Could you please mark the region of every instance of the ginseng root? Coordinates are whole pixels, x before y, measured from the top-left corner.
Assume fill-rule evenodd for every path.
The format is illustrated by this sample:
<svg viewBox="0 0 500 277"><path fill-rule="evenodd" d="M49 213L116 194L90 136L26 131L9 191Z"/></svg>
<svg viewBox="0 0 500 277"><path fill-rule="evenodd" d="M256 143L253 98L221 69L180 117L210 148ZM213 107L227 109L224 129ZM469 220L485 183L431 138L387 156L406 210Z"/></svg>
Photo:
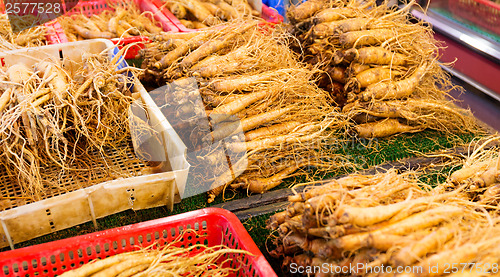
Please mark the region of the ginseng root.
<svg viewBox="0 0 500 277"><path fill-rule="evenodd" d="M353 129L359 137L364 138L378 138L390 136L396 134L403 133L421 132L426 127L418 126L411 126L400 123L398 119L388 118L381 121L373 122L357 125Z"/></svg>

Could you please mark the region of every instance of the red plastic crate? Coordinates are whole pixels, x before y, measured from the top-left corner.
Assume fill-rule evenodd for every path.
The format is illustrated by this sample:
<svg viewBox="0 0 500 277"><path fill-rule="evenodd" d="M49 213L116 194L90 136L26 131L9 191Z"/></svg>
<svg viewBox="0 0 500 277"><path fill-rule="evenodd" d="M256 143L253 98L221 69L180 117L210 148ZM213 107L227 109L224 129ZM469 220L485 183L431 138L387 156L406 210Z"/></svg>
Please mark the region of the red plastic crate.
<svg viewBox="0 0 500 277"><path fill-rule="evenodd" d="M172 23L176 25L180 32L190 32L197 31L197 29L191 29L184 26L180 21L180 20L175 17L165 6L162 0L150 0L154 5L163 12L163 13ZM283 22L284 18L277 12L271 8L263 4L262 7L262 18L268 22L274 24L278 24Z"/></svg>
<svg viewBox="0 0 500 277"><path fill-rule="evenodd" d="M284 17L277 12L277 11L272 8L268 7L268 6L263 4L262 7L262 18L271 23L278 24L283 23L284 19Z"/></svg>
<svg viewBox="0 0 500 277"><path fill-rule="evenodd" d="M485 29L500 35L500 5L488 0L449 0L448 2L449 8L453 14L457 17L461 19L465 19Z"/></svg>
<svg viewBox="0 0 500 277"><path fill-rule="evenodd" d="M94 14L98 14L106 10L114 10L107 3L119 3L124 2L117 0L95 0L91 1L81 1L72 9L66 12L66 16L82 13L87 16L90 16ZM178 32L179 30L153 3L148 0L134 0L138 5L141 11L142 12L149 11L153 18L161 24L164 31L169 31ZM149 38L141 36L137 37L132 37L119 39L119 38L111 40L121 48L126 45L132 43L138 43L130 48L125 54L125 59L134 59L137 55L139 50L145 48L144 43L150 42ZM67 39L63 32L58 34L65 37L59 39L62 41L67 40Z"/></svg>
<svg viewBox="0 0 500 277"><path fill-rule="evenodd" d="M180 234L184 234L183 238L179 243L183 245L201 243L209 246L226 245L234 249L244 249L255 256L246 256L244 264L233 264L233 268L242 267L232 276L253 276L272 277L277 276L237 217L227 210L216 208L207 208L182 214L94 233L1 253L0 254L0 273L7 277L16 276L54 276L87 263L92 260L138 249L138 247L146 247L158 242L162 245L179 238ZM192 233L182 233L187 229L195 229L200 238L195 237ZM235 254L231 254L226 258L233 259L236 263Z"/></svg>
<svg viewBox="0 0 500 277"><path fill-rule="evenodd" d="M57 20L53 20L44 24L46 28L47 32L46 37L48 44L55 44L68 42L67 38L64 34L64 32L61 25L60 24Z"/></svg>
<svg viewBox="0 0 500 277"><path fill-rule="evenodd" d="M56 20L52 20L43 24L46 28L47 33L46 35L46 39L48 44L55 44L60 43L67 42L67 40L66 36L65 36L61 26ZM5 6L2 0L0 0L0 13L5 13ZM63 8L64 6L64 2L63 4Z"/></svg>

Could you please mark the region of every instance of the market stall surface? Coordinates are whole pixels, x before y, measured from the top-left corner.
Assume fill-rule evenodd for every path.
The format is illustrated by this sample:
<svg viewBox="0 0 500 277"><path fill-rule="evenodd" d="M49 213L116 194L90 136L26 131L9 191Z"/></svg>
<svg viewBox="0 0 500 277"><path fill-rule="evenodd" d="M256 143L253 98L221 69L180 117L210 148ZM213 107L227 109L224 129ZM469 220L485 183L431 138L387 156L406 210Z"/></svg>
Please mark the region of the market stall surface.
<svg viewBox="0 0 500 277"><path fill-rule="evenodd" d="M455 147L468 143L476 138L472 135L465 135L453 137L445 136L433 131L427 131L422 133L402 135L385 139L373 140L365 140L351 139L340 145L336 145L338 151L352 160L363 161L364 169L384 163L417 156L418 153L427 153ZM169 212L167 208L163 207L134 211L130 210L96 220L98 229L90 222L15 245L15 248L19 248L89 233L99 230L103 230L159 218L212 206L220 205L223 201L220 195L212 204L207 204L207 197L205 193L185 199L180 203L176 204L173 211ZM267 213L254 216L244 215L243 224L263 253L277 272L281 272L280 262L268 256L268 251L272 246L269 239L271 232L265 228L266 220L275 212L271 210ZM430 174L428 178L436 183L442 177L441 173L447 173L454 168L446 168ZM246 193L240 191L234 192L230 191L226 193L226 197L231 196L232 200L247 198ZM293 183L304 181L291 178L278 187L274 191L289 187ZM348 173L349 172L331 172L323 175L317 179L326 179ZM10 249L1 249L5 251Z"/></svg>

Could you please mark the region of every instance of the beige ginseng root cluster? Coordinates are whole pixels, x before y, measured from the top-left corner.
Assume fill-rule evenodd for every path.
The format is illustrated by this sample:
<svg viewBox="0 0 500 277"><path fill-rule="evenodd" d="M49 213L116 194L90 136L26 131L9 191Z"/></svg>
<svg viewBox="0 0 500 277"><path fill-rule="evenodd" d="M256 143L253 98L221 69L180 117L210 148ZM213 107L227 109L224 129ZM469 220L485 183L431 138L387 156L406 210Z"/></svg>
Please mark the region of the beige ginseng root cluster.
<svg viewBox="0 0 500 277"><path fill-rule="evenodd" d="M309 276L340 276L337 271L317 270L327 264L329 268L355 268L355 272L347 272L355 276L446 276L445 263L455 264L459 271L472 272L473 276L483 276L487 272L498 275L499 271L492 268L500 262L499 249L500 235L500 219L497 208L485 208L479 203L470 201L464 191L464 186L444 193L440 187L433 189L417 180L413 173L397 174L394 170L370 176L352 175L319 186L311 187L302 192L289 197L290 204L286 210L271 216L267 226L277 233L274 242L277 248L270 253L277 257L284 257L284 267L299 267L310 272ZM490 263L486 271L476 272L474 268L470 268L472 263ZM396 268L408 269L397 275ZM393 272L388 272L386 268L391 268ZM382 265L387 271L381 271Z"/></svg>
<svg viewBox="0 0 500 277"><path fill-rule="evenodd" d="M482 143L478 145L462 164L462 168L452 173L448 179L448 181L440 186L441 191L448 191L460 186L465 186L464 192L468 198L491 208L494 207L500 208L500 147L497 145L500 140L498 136L489 137ZM492 143L496 143L496 146L492 145Z"/></svg>
<svg viewBox="0 0 500 277"><path fill-rule="evenodd" d="M414 2L399 10L384 5L375 6L374 2L313 0L306 2L289 10L289 15L293 24L292 31L301 43L297 50L302 52L309 63L322 63L323 73L318 83L332 93L343 110L355 123L352 129L359 137L383 137L401 133L418 132L428 128L449 133L478 132L478 127L469 111L457 108L447 97L447 93L452 87L448 77L437 62L439 45L433 36L431 28L420 22L415 23L411 22L407 11Z"/></svg>
<svg viewBox="0 0 500 277"><path fill-rule="evenodd" d="M112 163L110 154L105 150L109 148L116 149L120 155L132 163L137 160L132 159L125 153L121 153L119 145L123 144L128 145L130 140L129 117L129 107L133 100L127 84L129 82L125 76L115 73L115 62L98 55L88 55L83 65L64 61L64 68L61 61L41 60L32 66L20 64L13 65L0 72L0 132L1 140L0 171L4 180L21 188L23 193L22 197L35 201L41 199L46 193L65 184L63 176L87 176L89 185L125 176L123 172L112 172L107 165Z"/></svg>
<svg viewBox="0 0 500 277"><path fill-rule="evenodd" d="M259 13L251 7L247 0L164 0L163 3L180 21L186 28L198 29L205 28L209 26L213 26L225 22L244 17L259 16Z"/></svg>
<svg viewBox="0 0 500 277"><path fill-rule="evenodd" d="M280 184L282 180L301 168L312 166L322 169L339 165L330 161L325 162L323 158L332 157L326 154L323 141L334 133L328 130L345 124L347 120L341 119L339 110L331 105L332 101L328 94L313 84L312 80L315 71L298 62L296 55L288 48L288 38L284 32L265 26L259 26L260 21L238 21L192 33L171 34L166 33L154 44L143 52L145 59L142 66L144 70L143 81L163 84L188 77L195 78L209 118L212 129L205 142L216 141L226 138L226 149L237 157L241 153L246 153L242 159L246 159L248 163L233 161L233 171L224 172L220 175L233 177L215 179L213 187L218 187L209 193L210 203L228 185L227 179L233 180L237 175L235 171L243 172L242 176L233 182L233 187L241 187L253 193L262 193ZM237 129L243 133L245 137L238 137ZM263 161L271 157L273 162ZM258 175L265 171L269 175ZM238 139L232 140L235 135ZM198 142L194 145L203 145Z"/></svg>
<svg viewBox="0 0 500 277"><path fill-rule="evenodd" d="M10 22L6 14L0 14L0 49L5 50L10 50L22 47L28 47L41 46L46 45L46 30L44 26L38 26L32 27L33 23L36 19L36 17L31 15L27 15L17 18L16 18L15 22ZM15 27L14 30L20 30L22 31L14 33L11 27ZM15 24L18 26L13 26L10 24Z"/></svg>
<svg viewBox="0 0 500 277"><path fill-rule="evenodd" d="M88 39L104 38L108 39L115 38L123 38L142 35L145 36L150 36L161 32L162 30L159 23L153 20L151 14L146 13L141 13L137 3L132 1L125 4L108 4L113 9L107 9L98 14L87 16L84 12L66 16L59 17L58 20L63 28L65 33L70 41L76 41Z"/></svg>
<svg viewBox="0 0 500 277"><path fill-rule="evenodd" d="M212 276L231 276L238 272L241 274L242 268L241 266L246 258L247 262L253 255L247 251L236 249L232 249L224 245L214 246L207 246L203 244L195 244L188 247L182 247L179 241L182 236L179 239L169 242L162 246L155 248L150 247L139 250L123 253L112 256L99 260L95 260L78 268L63 273L60 277L70 277L85 276L106 277L115 276L126 277L133 276L137 277L170 276L205 276L209 274ZM186 236L188 235L199 236L196 232L192 230L187 230L181 235Z"/></svg>

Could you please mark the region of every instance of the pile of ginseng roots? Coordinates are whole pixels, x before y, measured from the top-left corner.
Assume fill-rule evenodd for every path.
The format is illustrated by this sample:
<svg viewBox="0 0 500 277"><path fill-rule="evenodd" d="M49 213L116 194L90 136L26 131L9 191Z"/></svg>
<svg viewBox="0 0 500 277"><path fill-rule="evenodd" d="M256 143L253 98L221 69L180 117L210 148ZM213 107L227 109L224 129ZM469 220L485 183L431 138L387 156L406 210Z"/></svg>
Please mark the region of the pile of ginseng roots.
<svg viewBox="0 0 500 277"><path fill-rule="evenodd" d="M290 203L286 210L271 216L267 227L273 230L275 249L270 253L276 257L282 257L284 268L302 266L309 269L309 276L333 276L341 275L313 268L327 264L334 268L354 265L356 272L347 272L359 276L442 276L454 273L449 276L499 276L500 248L500 147L495 147L484 150L482 145L463 163L462 169L456 171L443 183L434 188L419 181L414 172L398 173L394 170L374 175L352 175L332 181L320 186L309 187L302 192L289 197ZM381 266L394 270L381 272ZM397 268L408 270L396 273ZM451 265L457 266L452 272ZM451 267L446 269L446 263Z"/></svg>
<svg viewBox="0 0 500 277"><path fill-rule="evenodd" d="M313 64L321 64L322 73L318 85L330 92L343 111L353 122L352 132L363 138L383 137L401 133L419 132L425 129L431 129L449 133L477 132L479 128L469 111L456 107L448 96L448 92L454 88L437 60L439 56L439 43L434 39L431 27L425 25L421 22L411 23L408 11L413 2L401 9L389 8L385 2L377 7L374 2L315 0L305 2L288 10L288 15L292 23L291 30L298 40L294 48L303 55L306 62Z"/></svg>
<svg viewBox="0 0 500 277"><path fill-rule="evenodd" d="M252 254L247 251L239 249L232 249L225 245L209 246L198 243L184 247L180 242L183 237L191 236L202 237L202 235L193 230L185 230L180 237L161 246L153 245L143 249L114 255L100 260L95 260L75 269L63 273L60 277L69 277L86 276L103 277L116 276L127 277L132 276L136 277L171 276L207 276L207 274L214 276L232 276L237 273L240 274L249 265L245 265L244 260L252 260Z"/></svg>
<svg viewBox="0 0 500 277"><path fill-rule="evenodd" d="M131 164L140 162L128 157L123 145L128 146L130 142L129 115L129 107L133 100L127 84L131 82L124 75L115 73L116 68L115 63L100 55L87 55L83 65L64 61L64 68L61 61L47 59L38 61L32 66L18 64L10 66L4 71L0 71L0 170L4 184L13 184L21 189L22 194L13 196L2 195L2 198L18 197L35 201L41 199L52 190L61 188L71 178L82 177L85 181L75 183L89 185L121 177L127 177L135 173L116 171L108 166L113 164L113 159L121 159ZM116 154L105 152L111 148Z"/></svg>
<svg viewBox="0 0 500 277"><path fill-rule="evenodd" d="M169 105L180 104L179 108L166 116L168 120L177 121L187 110L201 118L209 117L209 123L202 128L199 121L186 121L181 124L191 126L184 139L195 151L215 142L223 142L227 152L217 155L210 151L197 161L189 161L195 168L198 163L202 166L224 160L225 153L231 158L231 170L217 172L209 195L209 203L230 184L234 188L240 187L254 193L262 193L275 187L299 169L309 166L324 170L347 164L335 159L336 155L329 153L324 144L325 139L335 134L330 129L339 129L345 123L328 94L314 85L312 79L315 71L298 62L296 55L288 49L288 39L283 32L264 26L258 26L259 21L238 21L212 28L207 28L200 32L175 34L165 33L157 38L156 42L142 52L144 59L142 81L163 85L169 82L182 82L188 78L193 78L198 88L195 93L177 92L165 102ZM192 97L201 94L202 106L193 106ZM299 171L302 176L307 172Z"/></svg>
<svg viewBox="0 0 500 277"><path fill-rule="evenodd" d="M22 47L28 47L41 46L46 45L46 29L43 25L39 26L32 27L33 22L36 17L30 15L22 16L13 23L18 25L18 26L12 26L6 14L0 14L0 50L11 50L16 49ZM14 27L14 30L22 30L17 32L12 32L12 27Z"/></svg>
<svg viewBox="0 0 500 277"><path fill-rule="evenodd" d="M132 2L120 4L107 4L111 7L97 14L93 14L88 16L82 12L58 18L59 21L69 41L78 41L88 39L104 38L108 39L115 38L125 38L135 36L150 36L159 33L163 30L159 23L154 20L150 13L146 12L142 14L136 2Z"/></svg>
<svg viewBox="0 0 500 277"><path fill-rule="evenodd" d="M259 13L250 6L247 0L174 0L176 1L166 0L164 4L176 17L185 27L193 29L199 29L217 25L221 23L244 17L259 16Z"/></svg>

